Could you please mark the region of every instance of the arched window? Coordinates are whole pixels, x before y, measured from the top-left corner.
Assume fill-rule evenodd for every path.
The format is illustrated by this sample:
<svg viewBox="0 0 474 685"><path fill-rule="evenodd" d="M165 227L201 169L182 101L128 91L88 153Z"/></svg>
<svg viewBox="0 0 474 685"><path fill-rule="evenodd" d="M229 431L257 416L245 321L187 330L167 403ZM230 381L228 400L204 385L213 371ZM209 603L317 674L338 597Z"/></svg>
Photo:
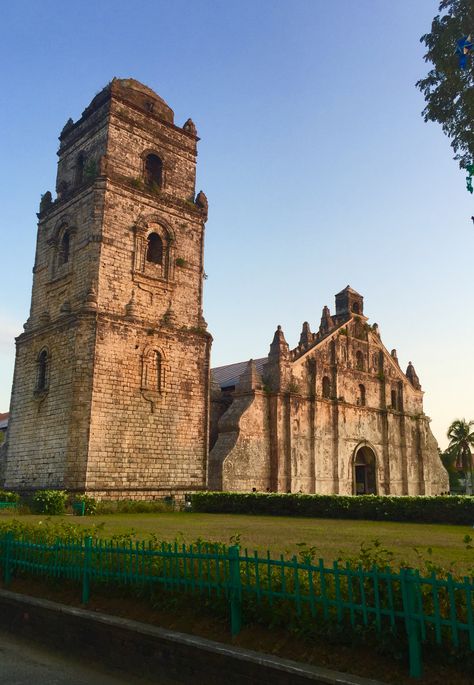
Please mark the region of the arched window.
<svg viewBox="0 0 474 685"><path fill-rule="evenodd" d="M63 235L61 240L61 244L59 256L59 265L65 264L69 262L70 254L70 234L68 230L66 230Z"/></svg>
<svg viewBox="0 0 474 685"><path fill-rule="evenodd" d="M78 156L76 161L75 174L75 186L81 185L84 181L85 157L84 153L81 152Z"/></svg>
<svg viewBox="0 0 474 685"><path fill-rule="evenodd" d="M366 392L364 384L360 384L359 387L359 394L358 403L361 407L366 405Z"/></svg>
<svg viewBox="0 0 474 685"><path fill-rule="evenodd" d="M153 154L149 154L145 160L145 182L147 186L155 186L161 187L162 183L162 175L163 167L161 159L157 155Z"/></svg>
<svg viewBox="0 0 474 685"><path fill-rule="evenodd" d="M358 314L360 314L360 309L359 304L358 302L354 302L352 306L352 309L353 313Z"/></svg>
<svg viewBox="0 0 474 685"><path fill-rule="evenodd" d="M161 239L158 234L153 232L154 233L150 233L147 239L147 244L146 261L156 264L162 264L163 260L163 244Z"/></svg>
<svg viewBox="0 0 474 685"><path fill-rule="evenodd" d="M324 376L322 380L322 393L324 398L330 398L331 390L331 385L329 377L325 376Z"/></svg>
<svg viewBox="0 0 474 685"><path fill-rule="evenodd" d="M402 412L404 411L403 390L403 385L401 381L399 381L397 385L397 405L398 411Z"/></svg>
<svg viewBox="0 0 474 685"><path fill-rule="evenodd" d="M392 389L391 392L391 404L392 408L396 410L398 409L397 392L395 389Z"/></svg>
<svg viewBox="0 0 474 685"><path fill-rule="evenodd" d="M364 356L363 354L359 349L356 353L356 366L357 370L363 371L364 369Z"/></svg>
<svg viewBox="0 0 474 685"><path fill-rule="evenodd" d="M49 376L49 363L48 354L47 350L42 350L38 356L37 367L37 377L36 390L40 392L44 391L48 388Z"/></svg>
<svg viewBox="0 0 474 685"><path fill-rule="evenodd" d="M156 390L161 393L162 387L162 363L161 354L157 351L155 351L155 380L154 378Z"/></svg>

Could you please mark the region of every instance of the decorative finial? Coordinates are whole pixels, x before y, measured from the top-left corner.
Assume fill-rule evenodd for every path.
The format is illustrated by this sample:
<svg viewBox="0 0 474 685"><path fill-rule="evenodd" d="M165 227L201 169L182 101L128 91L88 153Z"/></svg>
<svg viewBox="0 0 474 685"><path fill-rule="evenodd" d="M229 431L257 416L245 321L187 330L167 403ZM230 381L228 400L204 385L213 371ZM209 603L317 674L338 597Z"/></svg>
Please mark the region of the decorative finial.
<svg viewBox="0 0 474 685"><path fill-rule="evenodd" d="M50 191L46 191L41 197L40 201L39 212L41 214L46 211L51 207L53 202L52 199L52 195Z"/></svg>
<svg viewBox="0 0 474 685"><path fill-rule="evenodd" d="M408 379L411 383L414 388L418 390L421 390L421 385L419 379L413 366L411 361L410 360L406 371L406 375Z"/></svg>
<svg viewBox="0 0 474 685"><path fill-rule="evenodd" d="M300 336L299 345L305 347L309 345L313 340L313 336L310 329L309 323L305 321L302 326L302 331Z"/></svg>
<svg viewBox="0 0 474 685"><path fill-rule="evenodd" d="M201 210L205 221L207 220L208 212L208 201L206 196L204 192L201 190L196 197L195 202L196 206Z"/></svg>
<svg viewBox="0 0 474 685"><path fill-rule="evenodd" d="M197 130L195 125L192 119L190 118L189 117L183 126L183 130L195 136L197 135Z"/></svg>
<svg viewBox="0 0 474 685"><path fill-rule="evenodd" d="M135 318L137 314L137 310L135 296L135 290L132 290L131 298L125 307L126 317L129 318Z"/></svg>
<svg viewBox="0 0 474 685"><path fill-rule="evenodd" d="M325 305L323 308L319 330L322 336L323 335L329 332L330 329L333 328L333 323L329 308Z"/></svg>
<svg viewBox="0 0 474 685"><path fill-rule="evenodd" d="M92 283L85 298L83 309L91 311L97 310L97 296L96 291Z"/></svg>

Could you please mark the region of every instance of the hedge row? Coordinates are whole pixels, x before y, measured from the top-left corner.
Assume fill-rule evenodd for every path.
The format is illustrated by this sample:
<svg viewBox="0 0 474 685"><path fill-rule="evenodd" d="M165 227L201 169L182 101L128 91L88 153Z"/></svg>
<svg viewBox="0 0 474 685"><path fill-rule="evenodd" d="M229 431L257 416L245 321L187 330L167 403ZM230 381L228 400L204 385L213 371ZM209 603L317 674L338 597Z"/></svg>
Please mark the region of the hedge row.
<svg viewBox="0 0 474 685"><path fill-rule="evenodd" d="M256 493L201 492L190 494L192 510L196 512L249 514L327 518L378 520L392 521L463 524L474 524L474 497L460 496L418 496L414 497L404 496L357 496Z"/></svg>
<svg viewBox="0 0 474 685"><path fill-rule="evenodd" d="M39 490L22 498L17 492L0 490L0 503L15 503L21 505L21 513L32 513L52 515L59 515L71 510L78 514L84 504L84 515L126 513L159 513L174 510L174 497L168 497L155 501L123 500L111 500L99 501L87 494L69 494L64 490Z"/></svg>
<svg viewBox="0 0 474 685"><path fill-rule="evenodd" d="M17 493L0 489L0 503L18 503L20 500L20 495Z"/></svg>

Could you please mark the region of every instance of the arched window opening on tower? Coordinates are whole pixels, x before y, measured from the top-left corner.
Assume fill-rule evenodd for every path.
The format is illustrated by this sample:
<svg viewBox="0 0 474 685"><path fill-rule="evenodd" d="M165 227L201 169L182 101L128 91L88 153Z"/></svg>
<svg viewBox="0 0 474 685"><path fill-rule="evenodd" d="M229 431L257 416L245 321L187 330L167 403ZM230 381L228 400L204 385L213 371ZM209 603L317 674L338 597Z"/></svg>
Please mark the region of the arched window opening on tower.
<svg viewBox="0 0 474 685"><path fill-rule="evenodd" d="M330 398L331 390L331 386L329 377L325 376L324 376L322 380L322 393L324 398Z"/></svg>
<svg viewBox="0 0 474 685"><path fill-rule="evenodd" d="M145 160L145 181L146 185L150 187L155 186L161 187L162 183L162 179L163 167L161 159L157 155L153 154L149 154Z"/></svg>
<svg viewBox="0 0 474 685"><path fill-rule="evenodd" d="M41 392L47 390L48 386L49 376L49 361L48 354L47 350L42 350L38 356L37 369L37 376L36 391Z"/></svg>
<svg viewBox="0 0 474 685"><path fill-rule="evenodd" d="M160 393L162 389L162 365L161 354L157 351L155 351L155 357L154 361L155 365L154 373L155 371L155 376L154 380L156 389Z"/></svg>
<svg viewBox="0 0 474 685"><path fill-rule="evenodd" d="M142 385L142 389L160 393L162 392L164 383L163 372L162 357L160 352L156 350L149 350L143 357Z"/></svg>
<svg viewBox="0 0 474 685"><path fill-rule="evenodd" d="M366 405L366 393L365 386L361 383L359 386L359 392L358 403L361 407Z"/></svg>
<svg viewBox="0 0 474 685"><path fill-rule="evenodd" d="M153 232L154 233L150 233L147 239L147 244L146 261L156 264L163 264L163 244L161 238L158 234Z"/></svg>
<svg viewBox="0 0 474 685"><path fill-rule="evenodd" d="M77 186L81 185L84 181L85 159L84 153L80 153L77 158L76 162L75 175L75 185Z"/></svg>
<svg viewBox="0 0 474 685"><path fill-rule="evenodd" d="M352 306L352 309L353 313L358 314L360 314L360 307L358 302L354 302Z"/></svg>
<svg viewBox="0 0 474 685"><path fill-rule="evenodd" d="M356 366L357 370L363 371L364 369L364 357L363 353L359 350L356 354Z"/></svg>
<svg viewBox="0 0 474 685"><path fill-rule="evenodd" d="M61 240L61 244L59 258L59 265L68 264L70 257L70 234L68 230L66 230L63 235Z"/></svg>

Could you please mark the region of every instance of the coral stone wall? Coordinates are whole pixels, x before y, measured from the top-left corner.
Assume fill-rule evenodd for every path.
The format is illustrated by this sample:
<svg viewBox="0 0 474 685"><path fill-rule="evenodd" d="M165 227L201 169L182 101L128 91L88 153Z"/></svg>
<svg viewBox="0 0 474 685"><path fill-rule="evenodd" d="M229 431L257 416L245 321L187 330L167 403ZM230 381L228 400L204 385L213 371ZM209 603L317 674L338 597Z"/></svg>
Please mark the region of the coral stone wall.
<svg viewBox="0 0 474 685"><path fill-rule="evenodd" d="M217 439L210 453L209 484L211 488L241 491L250 490L331 494L354 494L362 487L366 493L401 495L436 494L448 490L447 474L440 461L436 442L429 428L429 419L423 413L422 392L413 369L409 369L413 382L400 369L395 351L390 354L382 345L378 329L369 327L364 317L343 312L332 319L326 307L322 314L325 326L316 337L305 324L300 345L295 350L289 350L280 327L276 333L261 380L253 371L253 387L248 387L249 373L236 387L234 399L228 410L218 419ZM362 299L349 289L352 300ZM264 384L266 391L259 389Z"/></svg>
<svg viewBox="0 0 474 685"><path fill-rule="evenodd" d="M173 111L153 91L134 80L114 80L96 96L77 122L68 121L61 134L55 201L46 193L41 202L30 316L18 344L7 451L6 484L11 488L63 487L93 492L103 497L151 497L205 487L209 405L209 360L211 340L202 312L203 254L207 201L202 192L195 199L196 131L191 119L181 128L175 125ZM38 388L41 350L47 353L47 387ZM156 173L150 177L149 155Z"/></svg>

